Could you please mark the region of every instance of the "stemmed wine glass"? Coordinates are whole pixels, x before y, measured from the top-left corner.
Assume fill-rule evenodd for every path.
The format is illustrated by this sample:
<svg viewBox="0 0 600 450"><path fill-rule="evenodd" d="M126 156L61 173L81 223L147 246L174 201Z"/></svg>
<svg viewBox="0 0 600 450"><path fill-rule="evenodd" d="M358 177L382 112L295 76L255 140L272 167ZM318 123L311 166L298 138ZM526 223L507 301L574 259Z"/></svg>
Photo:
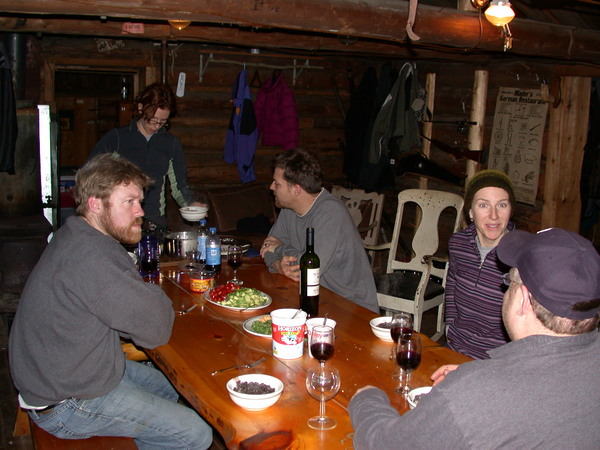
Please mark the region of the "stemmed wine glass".
<svg viewBox="0 0 600 450"><path fill-rule="evenodd" d="M324 367L325 361L332 357L334 353L334 339L335 339L333 327L325 325L316 325L310 330L309 340L310 352L313 357L319 361L321 367Z"/></svg>
<svg viewBox="0 0 600 450"><path fill-rule="evenodd" d="M412 315L406 312L397 312L392 315L391 327L390 330L391 337L395 344L391 354L390 359L394 359L396 356L396 346L398 342L399 337L404 334L411 334L413 330L413 322Z"/></svg>
<svg viewBox="0 0 600 450"><path fill-rule="evenodd" d="M331 399L338 393L341 383L339 372L336 368L328 367L324 367L324 360L319 366L310 368L307 373L306 382L306 386L309 393L312 397L320 401L320 408L318 416L311 417L308 421L309 427L319 430L328 430L334 428L337 424L335 419L325 416L325 402Z"/></svg>
<svg viewBox="0 0 600 450"><path fill-rule="evenodd" d="M243 251L241 245L236 244L228 245L227 261L228 265L233 269L234 278L228 281L233 284L242 285L244 281L237 279L237 272L238 268L242 265L243 259Z"/></svg>
<svg viewBox="0 0 600 450"><path fill-rule="evenodd" d="M396 349L396 360L400 368L400 380L399 385L395 390L396 393L406 395L409 390L409 384L411 373L420 365L421 359L421 353L422 347L420 335L414 334L404 334L399 337Z"/></svg>

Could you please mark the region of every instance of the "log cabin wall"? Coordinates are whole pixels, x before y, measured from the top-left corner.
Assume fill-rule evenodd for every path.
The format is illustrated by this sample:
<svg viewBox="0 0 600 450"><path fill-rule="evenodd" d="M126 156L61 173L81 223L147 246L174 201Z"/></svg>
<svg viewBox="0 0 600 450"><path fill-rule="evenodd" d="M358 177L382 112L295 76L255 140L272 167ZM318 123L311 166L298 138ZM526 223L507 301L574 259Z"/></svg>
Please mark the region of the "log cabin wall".
<svg viewBox="0 0 600 450"><path fill-rule="evenodd" d="M284 69L285 79L294 92L298 110L300 130L300 146L317 152L324 162L327 183L344 184L343 164L344 154L344 115L350 103L352 88L357 86L367 67L372 66L379 70L386 59L365 57L331 56L308 57L293 55L261 53L257 55L225 47L211 47L195 43L167 44L167 58L163 60L164 46L160 42L128 39L119 40L44 36L40 38L29 38L29 54L35 55L40 64L40 100L54 104L50 67L102 67L130 71L135 77L135 88L160 80L161 69L166 68L166 81L175 87L180 72L186 72L187 80L184 97L178 99L178 114L172 121L171 131L181 139L185 150L190 184L193 188L240 185L236 167L223 162L223 147L231 109L230 98L233 83L245 62L253 98L261 84L272 75L273 69L252 66L258 64L284 66L303 63L307 58L310 65L323 68L305 69L298 73L294 85L292 69ZM552 80L558 70L554 64L512 57L459 59L455 62L435 60L416 60L422 86L428 73L436 73L434 120L443 121L468 120L470 114L475 70L489 70L485 118L484 151L489 145L497 94L500 87L539 88L543 80ZM542 160L536 205L517 204L517 226L532 231L540 229L545 169ZM256 183L269 183L271 179L271 159L282 148L261 146L260 141L255 155ZM433 124L433 137L453 147L466 148L467 134L457 130L456 124ZM465 178L467 162L431 146L431 160L460 177ZM401 189L418 186L421 178L411 173L397 178L395 192L386 192L389 217L395 212L395 195ZM462 193L463 186L429 178L428 187ZM211 53L216 60L236 61L241 65L210 62L200 77L200 55L204 55L204 65ZM405 60L389 59L398 69ZM29 75L36 76L35 68L30 67ZM543 158L546 154L546 139L544 139ZM90 149L86 148L79 151L85 155ZM29 78L28 87L35 85Z"/></svg>

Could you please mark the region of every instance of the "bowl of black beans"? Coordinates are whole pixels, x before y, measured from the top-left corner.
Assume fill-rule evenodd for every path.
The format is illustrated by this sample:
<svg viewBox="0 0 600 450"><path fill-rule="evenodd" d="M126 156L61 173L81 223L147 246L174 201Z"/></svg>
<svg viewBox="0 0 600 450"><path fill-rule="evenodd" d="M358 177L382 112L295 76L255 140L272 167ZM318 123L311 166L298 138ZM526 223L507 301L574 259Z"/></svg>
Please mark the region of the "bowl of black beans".
<svg viewBox="0 0 600 450"><path fill-rule="evenodd" d="M381 316L370 320L370 324L373 334L383 341L389 342L393 342L391 335L391 330L392 322L391 324L392 317L388 316Z"/></svg>
<svg viewBox="0 0 600 450"><path fill-rule="evenodd" d="M278 378L264 374L245 374L233 378L228 381L226 386L232 401L242 408L252 411L258 411L263 410L271 406L277 402L281 395L283 390L283 384Z"/></svg>

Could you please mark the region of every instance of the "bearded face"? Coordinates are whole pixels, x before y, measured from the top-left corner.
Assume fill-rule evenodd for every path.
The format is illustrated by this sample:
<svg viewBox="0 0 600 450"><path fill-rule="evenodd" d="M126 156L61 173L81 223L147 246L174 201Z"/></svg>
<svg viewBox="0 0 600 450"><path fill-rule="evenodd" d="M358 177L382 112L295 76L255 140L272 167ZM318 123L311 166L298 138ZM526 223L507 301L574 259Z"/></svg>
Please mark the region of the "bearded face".
<svg viewBox="0 0 600 450"><path fill-rule="evenodd" d="M143 221L142 217L135 218L126 224L119 224L119 222L113 215L113 210L109 204L107 208L100 218L100 223L108 234L123 244L137 244L141 239L142 233L141 226Z"/></svg>
<svg viewBox="0 0 600 450"><path fill-rule="evenodd" d="M109 199L102 202L102 210L98 217L98 223L104 232L124 244L134 244L140 241L142 233L143 209L141 207L141 202L143 199L143 191L137 186L130 184L116 186Z"/></svg>

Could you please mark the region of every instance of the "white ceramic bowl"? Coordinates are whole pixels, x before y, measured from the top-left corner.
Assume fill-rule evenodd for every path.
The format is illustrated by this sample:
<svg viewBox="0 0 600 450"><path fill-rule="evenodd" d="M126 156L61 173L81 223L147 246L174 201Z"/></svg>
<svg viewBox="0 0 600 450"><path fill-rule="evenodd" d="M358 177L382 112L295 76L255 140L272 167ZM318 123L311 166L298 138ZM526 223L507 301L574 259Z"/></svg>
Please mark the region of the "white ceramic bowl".
<svg viewBox="0 0 600 450"><path fill-rule="evenodd" d="M180 208L180 213L184 219L190 221L195 222L193 221L198 221L206 217L208 211L208 207L202 206L189 206Z"/></svg>
<svg viewBox="0 0 600 450"><path fill-rule="evenodd" d="M415 408L416 407L419 400L418 397L415 402L415 397L421 396L427 394L431 391L432 387L433 386L424 386L426 387L421 387L410 390L408 394L407 395L407 400L411 409Z"/></svg>
<svg viewBox="0 0 600 450"><path fill-rule="evenodd" d="M380 339L387 342L393 342L389 328L381 328L376 325L387 322L391 322L392 318L391 316L380 316L382 317L377 317L371 320L370 324L373 334Z"/></svg>
<svg viewBox="0 0 600 450"><path fill-rule="evenodd" d="M264 374L245 374L233 378L228 381L226 386L230 396L234 403L246 410L255 411L263 410L271 406L277 402L281 395L283 390L283 384L278 378ZM274 393L264 394L245 394L234 391L233 389L236 385L238 380L241 382L254 382L267 384L275 389Z"/></svg>

